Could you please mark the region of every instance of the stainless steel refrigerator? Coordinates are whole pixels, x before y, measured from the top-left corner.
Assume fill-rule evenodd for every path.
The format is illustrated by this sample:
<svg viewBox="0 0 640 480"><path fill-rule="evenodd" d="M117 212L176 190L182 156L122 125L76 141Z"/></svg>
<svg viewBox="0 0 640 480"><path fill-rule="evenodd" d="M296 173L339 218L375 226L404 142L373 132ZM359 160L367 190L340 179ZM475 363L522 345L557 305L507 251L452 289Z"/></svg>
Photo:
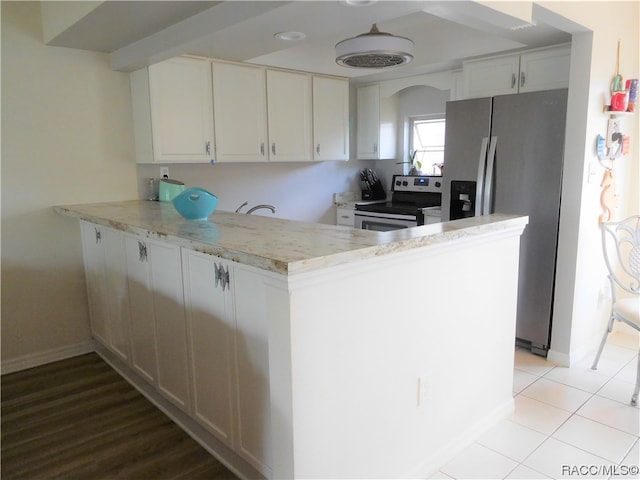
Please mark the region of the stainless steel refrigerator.
<svg viewBox="0 0 640 480"><path fill-rule="evenodd" d="M521 238L516 335L518 343L529 346L533 352L546 356L550 341L555 274L565 131L567 90L563 89L448 102L446 112L445 148L442 203L443 221L496 212L529 216L529 223Z"/></svg>

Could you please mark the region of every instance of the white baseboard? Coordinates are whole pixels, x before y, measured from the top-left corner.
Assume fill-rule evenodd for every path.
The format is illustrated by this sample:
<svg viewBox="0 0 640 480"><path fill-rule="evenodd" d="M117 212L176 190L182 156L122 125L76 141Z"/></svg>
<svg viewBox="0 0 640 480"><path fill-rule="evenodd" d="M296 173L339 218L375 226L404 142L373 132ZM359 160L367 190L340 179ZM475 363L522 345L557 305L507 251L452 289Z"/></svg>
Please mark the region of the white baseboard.
<svg viewBox="0 0 640 480"><path fill-rule="evenodd" d="M513 398L510 398L492 412L472 425L453 440L444 445L435 452L430 452L430 457L401 478L428 478L437 472L440 468L451 460L463 450L473 443L481 436L490 429L513 413L515 409L515 402Z"/></svg>
<svg viewBox="0 0 640 480"><path fill-rule="evenodd" d="M31 368L80 355L95 351L95 347L93 341L88 341L79 344L52 349L23 356L8 360L3 361L0 367L0 371L2 375L11 373Z"/></svg>

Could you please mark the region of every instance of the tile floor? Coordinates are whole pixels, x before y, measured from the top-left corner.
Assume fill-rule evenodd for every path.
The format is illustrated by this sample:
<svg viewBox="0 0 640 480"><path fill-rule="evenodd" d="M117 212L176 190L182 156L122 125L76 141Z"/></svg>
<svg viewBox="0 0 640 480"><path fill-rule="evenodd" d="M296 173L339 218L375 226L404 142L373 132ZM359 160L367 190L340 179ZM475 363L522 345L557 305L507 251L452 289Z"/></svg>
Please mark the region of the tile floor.
<svg viewBox="0 0 640 480"><path fill-rule="evenodd" d="M636 375L639 335L631 329L612 333L609 337L596 371L590 369L593 357L589 357L579 365L568 368L560 367L523 349L517 349L515 355L514 384L515 412L490 430L443 467L430 478L479 479L596 478L640 478L637 468L640 463L640 408L629 405Z"/></svg>

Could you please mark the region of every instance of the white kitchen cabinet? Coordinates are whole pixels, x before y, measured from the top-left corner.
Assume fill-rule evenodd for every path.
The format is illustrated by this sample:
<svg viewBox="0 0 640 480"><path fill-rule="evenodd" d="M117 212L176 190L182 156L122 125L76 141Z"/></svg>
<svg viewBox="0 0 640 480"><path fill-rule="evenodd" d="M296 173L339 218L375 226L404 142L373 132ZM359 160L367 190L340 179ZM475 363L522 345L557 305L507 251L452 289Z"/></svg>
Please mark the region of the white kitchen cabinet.
<svg viewBox="0 0 640 480"><path fill-rule="evenodd" d="M216 130L216 162L263 162L268 160L268 148L265 69L262 67L214 61L212 63L214 114Z"/></svg>
<svg viewBox="0 0 640 480"><path fill-rule="evenodd" d="M269 144L269 161L309 161L313 160L312 145L312 78L310 74L267 69L266 73L267 87L267 109Z"/></svg>
<svg viewBox="0 0 640 480"><path fill-rule="evenodd" d="M229 445L255 468L267 475L271 467L271 418L269 386L268 329L265 310L266 298L264 282L265 275L255 269L226 261L214 256L183 249L183 273L193 395L193 417L213 434Z"/></svg>
<svg viewBox="0 0 640 480"><path fill-rule="evenodd" d="M535 50L517 55L504 55L495 57L463 62L463 80L464 98L475 98L506 94L512 94L569 87L570 46L562 46Z"/></svg>
<svg viewBox="0 0 640 480"><path fill-rule="evenodd" d="M357 87L357 159L396 159L397 107L397 96L385 97L380 96L380 88L378 84Z"/></svg>
<svg viewBox="0 0 640 480"><path fill-rule="evenodd" d="M122 234L116 230L82 221L81 226L84 262L90 313L90 318L92 335L106 347L116 354L124 361L128 362L130 337L129 326L128 295L126 277L126 268L124 262L124 250Z"/></svg>
<svg viewBox="0 0 640 480"><path fill-rule="evenodd" d="M334 77L313 76L313 130L314 160L318 161L333 160L349 160L349 85L347 79Z"/></svg>
<svg viewBox="0 0 640 480"><path fill-rule="evenodd" d="M568 88L569 82L570 56L570 46L565 47L535 51L525 53L520 56L520 66L519 93L534 91Z"/></svg>
<svg viewBox="0 0 640 480"><path fill-rule="evenodd" d="M235 263L231 276L231 292L234 297L235 311L236 384L237 424L237 451L246 460L269 478L272 465L272 450L273 446L271 420L268 332L266 309L267 302L265 280L266 274L256 269Z"/></svg>
<svg viewBox="0 0 640 480"><path fill-rule="evenodd" d="M129 287L130 315L132 338L132 367L156 386L165 397L183 410L188 411L190 406L189 380L187 354L186 324L184 310L180 248L173 245L132 235L125 235L125 246Z"/></svg>
<svg viewBox="0 0 640 480"><path fill-rule="evenodd" d="M132 73L130 78L131 88L136 158L138 163L208 163L213 159L214 145L213 110L210 60L186 57L176 57L150 66Z"/></svg>
<svg viewBox="0 0 640 480"><path fill-rule="evenodd" d="M232 399L235 374L233 348L235 324L233 313L232 297L227 286L223 286L218 275L222 268L227 272L229 266L217 257L190 250L182 249L185 304L189 345L189 354L193 400L193 417L208 430L231 447L233 443L233 403Z"/></svg>
<svg viewBox="0 0 640 480"><path fill-rule="evenodd" d="M354 208L342 207L336 207L336 224L341 225L353 227L355 226L355 212Z"/></svg>

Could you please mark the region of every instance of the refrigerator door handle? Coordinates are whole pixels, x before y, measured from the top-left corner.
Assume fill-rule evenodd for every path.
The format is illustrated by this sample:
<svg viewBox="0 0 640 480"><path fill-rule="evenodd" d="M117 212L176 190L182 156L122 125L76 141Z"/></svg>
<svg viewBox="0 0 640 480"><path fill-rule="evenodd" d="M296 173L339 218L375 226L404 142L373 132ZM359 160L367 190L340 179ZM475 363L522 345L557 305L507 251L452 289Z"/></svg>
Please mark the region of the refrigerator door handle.
<svg viewBox="0 0 640 480"><path fill-rule="evenodd" d="M485 176L486 160L487 150L489 142L489 137L483 137L482 139L478 167L478 175L476 184L475 209L475 216L480 216L482 213L482 196L484 180Z"/></svg>
<svg viewBox="0 0 640 480"><path fill-rule="evenodd" d="M487 170L484 193L482 214L486 215L491 213L491 205L493 181L493 175L495 163L495 158L497 142L497 136L492 136L490 144L487 165Z"/></svg>

